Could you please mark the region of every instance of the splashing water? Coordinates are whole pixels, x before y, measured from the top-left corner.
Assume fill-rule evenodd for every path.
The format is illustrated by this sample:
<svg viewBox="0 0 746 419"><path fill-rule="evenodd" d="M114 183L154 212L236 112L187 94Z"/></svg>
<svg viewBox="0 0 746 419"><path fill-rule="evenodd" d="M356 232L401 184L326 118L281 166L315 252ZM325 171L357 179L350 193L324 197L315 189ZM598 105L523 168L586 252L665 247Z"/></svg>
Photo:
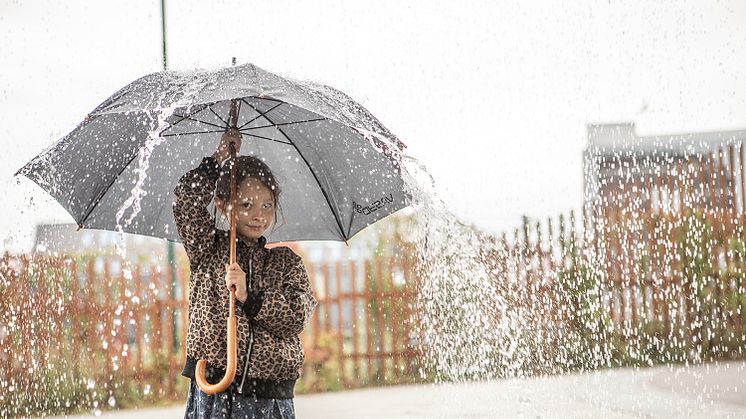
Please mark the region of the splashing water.
<svg viewBox="0 0 746 419"><path fill-rule="evenodd" d="M116 216L118 232L123 233L123 227L128 226L141 211L140 202L146 193L143 188L147 176L150 158L155 148L166 140L160 134L170 125L166 118L171 117L177 108L184 107L191 105L197 93L209 84L209 80L197 80L185 74L172 74L175 79L183 79L182 84L184 88L179 99L170 103L167 107L158 109L153 113L146 113L145 117L151 120L141 122L150 126L145 144L139 148L138 159L138 167L134 170L138 175L137 180L131 191L131 195L120 207ZM132 208L129 218L122 224L121 220L126 210Z"/></svg>
<svg viewBox="0 0 746 419"><path fill-rule="evenodd" d="M124 229L131 224L141 209L140 201L147 195L144 186L147 177L150 158L155 148L166 140L160 134L170 125L166 119L171 117L176 109L190 105L196 93L208 85L209 81L198 81L186 74L173 73L172 77L183 80L184 89L179 99L170 103L168 107L157 109L154 115L150 113L145 114L149 121L141 121L150 127L145 144L138 151L138 167L134 170L137 175L137 181L130 191L130 195L122 204L116 213L116 230L119 234L121 243L125 243L124 236ZM126 243L123 247L116 243L116 252L127 264L124 272L127 279L132 280L132 273L126 253ZM122 219L128 209L132 209L130 214L123 224Z"/></svg>
<svg viewBox="0 0 746 419"><path fill-rule="evenodd" d="M729 204L739 210L746 208L743 192L743 148L729 151L687 154L678 161L668 154L661 167L651 169L652 161L616 167L627 184L608 193L584 212L582 220L560 218L559 227L549 220L546 230L525 220L522 233L516 230L512 241L490 236L460 222L438 198L434 183L422 166L406 156L407 180L416 214L414 240L418 254L419 288L417 322L421 330L420 348L426 357L425 375L434 372L436 381L461 382L477 379L550 375L620 366L651 366L662 363L698 363L740 356L746 337L741 326L746 288L741 278L744 249L741 229L720 206ZM662 185L644 177L651 173L670 177ZM621 159L631 153L616 150L614 156ZM714 202L702 198L706 193L716 197ZM578 220L583 230L576 234ZM718 282L718 274L728 279Z"/></svg>
<svg viewBox="0 0 746 419"><path fill-rule="evenodd" d="M510 320L505 316L507 302L490 276L486 265L478 258L487 250L482 238L472 229L460 222L445 206L437 195L434 184L424 168L413 159L408 157L404 160L407 170L405 180L413 197L416 224L414 240L418 254L418 275L422 282L418 291L418 309L423 348L430 368L435 370L439 379L460 381L476 378L486 378L494 369L492 354L495 348L509 347L510 333L506 330ZM495 324L495 319L503 319L500 323Z"/></svg>

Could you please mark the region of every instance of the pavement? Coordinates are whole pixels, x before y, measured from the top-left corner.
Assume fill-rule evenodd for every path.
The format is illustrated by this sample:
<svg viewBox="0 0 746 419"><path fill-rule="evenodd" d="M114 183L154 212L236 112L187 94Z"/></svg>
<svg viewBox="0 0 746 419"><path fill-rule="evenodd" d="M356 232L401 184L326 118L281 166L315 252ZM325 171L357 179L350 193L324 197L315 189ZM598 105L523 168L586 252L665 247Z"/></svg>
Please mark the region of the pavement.
<svg viewBox="0 0 746 419"><path fill-rule="evenodd" d="M746 418L746 361L733 361L691 366L661 366L649 368L624 368L548 377L520 378L461 384L394 386L299 396L295 398L296 414L299 419L312 418L336 419L343 418L397 418L660 418ZM106 412L99 417L120 419L141 418L183 418L185 402L172 407ZM95 416L76 416L90 419Z"/></svg>

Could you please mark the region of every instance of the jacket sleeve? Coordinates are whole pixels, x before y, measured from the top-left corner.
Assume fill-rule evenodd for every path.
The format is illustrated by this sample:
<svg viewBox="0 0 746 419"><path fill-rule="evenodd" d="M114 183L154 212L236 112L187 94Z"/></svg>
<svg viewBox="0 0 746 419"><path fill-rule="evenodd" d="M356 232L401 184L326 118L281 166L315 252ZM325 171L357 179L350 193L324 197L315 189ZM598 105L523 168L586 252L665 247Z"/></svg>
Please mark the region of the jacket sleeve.
<svg viewBox="0 0 746 419"><path fill-rule="evenodd" d="M257 324L276 336L286 338L298 335L310 321L317 302L313 295L308 276L302 259L289 248L278 248L290 252L289 265L285 270L280 287L271 289L265 290L262 296L260 308L254 317Z"/></svg>
<svg viewBox="0 0 746 419"><path fill-rule="evenodd" d="M216 181L219 175L219 167L217 161L211 157L205 157L197 168L191 170L180 178L174 190L175 198L173 205L173 213L177 229L190 262L190 268L193 270L197 268L214 243L215 233L214 221L207 209L208 205L212 199Z"/></svg>

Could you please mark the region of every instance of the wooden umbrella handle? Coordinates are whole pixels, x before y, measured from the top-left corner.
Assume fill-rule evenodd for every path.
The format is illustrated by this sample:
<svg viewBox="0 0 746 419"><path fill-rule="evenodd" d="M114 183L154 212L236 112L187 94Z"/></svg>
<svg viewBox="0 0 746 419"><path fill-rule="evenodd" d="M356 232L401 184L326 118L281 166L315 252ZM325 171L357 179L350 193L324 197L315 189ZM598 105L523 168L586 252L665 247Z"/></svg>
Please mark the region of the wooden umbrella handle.
<svg viewBox="0 0 746 419"><path fill-rule="evenodd" d="M226 374L217 384L209 384L206 379L206 371L207 361L200 359L197 363L195 372L195 376L197 384L202 391L208 394L216 394L225 391L230 385L235 377L237 368L237 345L236 347L237 321L235 315L231 315L227 320L227 363ZM231 297L233 298L234 291L231 289Z"/></svg>
<svg viewBox="0 0 746 419"><path fill-rule="evenodd" d="M235 314L235 287L231 287L230 292L230 296L229 317L227 317L227 357L226 374L217 384L209 384L206 379L206 371L207 361L200 359L197 363L195 372L195 376L197 384L202 391L208 394L216 394L225 391L230 385L235 377L237 368L237 320ZM231 196L230 200L231 204L230 216L230 264L236 263L236 222L237 210L236 173L236 150L235 145L231 141L230 146L231 161L230 186ZM230 127L235 129L237 125L238 113L238 105L236 100L232 100L230 111Z"/></svg>

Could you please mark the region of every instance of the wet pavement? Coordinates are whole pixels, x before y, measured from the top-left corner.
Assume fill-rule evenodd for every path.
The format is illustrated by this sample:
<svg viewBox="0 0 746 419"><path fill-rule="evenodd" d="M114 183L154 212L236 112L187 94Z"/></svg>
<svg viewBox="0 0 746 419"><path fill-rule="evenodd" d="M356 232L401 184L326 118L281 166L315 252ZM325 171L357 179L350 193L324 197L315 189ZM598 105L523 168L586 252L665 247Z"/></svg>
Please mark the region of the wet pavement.
<svg viewBox="0 0 746 419"><path fill-rule="evenodd" d="M297 418L340 418L505 418L524 417L539 418L562 417L591 418L661 418L680 417L703 418L746 418L746 361L727 362L693 366L663 366L639 369L627 368L540 378L513 379L456 385L436 385L398 386L299 396L295 400ZM183 418L185 404L180 404L167 408L132 410L101 414L106 418Z"/></svg>

